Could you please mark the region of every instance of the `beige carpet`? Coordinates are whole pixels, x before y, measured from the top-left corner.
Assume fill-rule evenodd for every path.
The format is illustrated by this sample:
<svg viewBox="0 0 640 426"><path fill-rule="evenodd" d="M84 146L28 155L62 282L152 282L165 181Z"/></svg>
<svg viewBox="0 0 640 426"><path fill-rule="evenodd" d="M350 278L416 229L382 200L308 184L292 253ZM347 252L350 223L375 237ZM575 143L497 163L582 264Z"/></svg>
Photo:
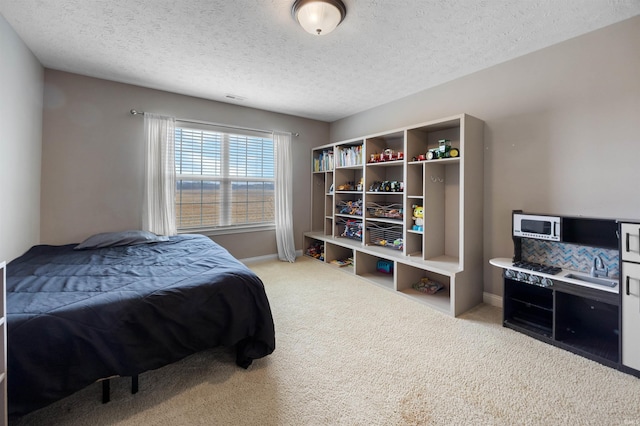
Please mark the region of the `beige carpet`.
<svg viewBox="0 0 640 426"><path fill-rule="evenodd" d="M501 310L484 304L459 318L451 318L409 299L306 257L293 264L270 262L251 265L265 283L276 323L277 349L271 356L257 361L246 371L235 366L231 350L211 350L140 376L140 393L130 395L128 378L113 379L111 403L100 403L101 387L97 384L14 422L18 425L381 425L640 425L640 380L501 327Z"/></svg>

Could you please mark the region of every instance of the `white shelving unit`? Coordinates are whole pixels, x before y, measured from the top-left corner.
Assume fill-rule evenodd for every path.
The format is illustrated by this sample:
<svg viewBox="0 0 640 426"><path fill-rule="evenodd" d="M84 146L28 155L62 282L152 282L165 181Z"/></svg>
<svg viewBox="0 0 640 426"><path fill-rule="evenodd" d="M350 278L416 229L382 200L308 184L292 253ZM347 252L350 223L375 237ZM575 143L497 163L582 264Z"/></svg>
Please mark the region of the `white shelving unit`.
<svg viewBox="0 0 640 426"><path fill-rule="evenodd" d="M352 256L354 268L342 268L384 287L400 293L454 316L459 315L482 301L482 276L483 122L472 116L461 114L395 130L317 147L312 150L312 168L313 172L311 218L312 230L304 235L305 245L322 244L325 252L324 263ZM444 138L460 153L457 157L421 160L429 150L436 149ZM425 277L440 282L445 288L432 296L412 289L412 285ZM424 231L413 230L413 205L424 206ZM341 213L335 206L360 201L363 209L357 214ZM392 274L379 273L376 267L378 259L393 263ZM395 154L384 161L372 161L385 152ZM377 207L387 208L390 216L380 215ZM349 152L349 162L345 164L345 152ZM403 216L396 217L399 210Z"/></svg>

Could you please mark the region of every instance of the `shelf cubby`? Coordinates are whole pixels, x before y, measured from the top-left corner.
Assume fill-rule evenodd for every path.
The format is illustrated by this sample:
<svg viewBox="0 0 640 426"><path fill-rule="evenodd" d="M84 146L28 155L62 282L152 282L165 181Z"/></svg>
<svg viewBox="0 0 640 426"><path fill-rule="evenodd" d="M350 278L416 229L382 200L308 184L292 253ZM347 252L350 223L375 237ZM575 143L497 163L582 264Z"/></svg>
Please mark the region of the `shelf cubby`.
<svg viewBox="0 0 640 426"><path fill-rule="evenodd" d="M395 262L393 260L359 251L356 251L355 262L356 267L355 272L357 275L367 279L372 282L387 289L394 289ZM391 273L386 273L378 272L377 268L379 259L391 262L394 265Z"/></svg>
<svg viewBox="0 0 640 426"><path fill-rule="evenodd" d="M391 163L385 163L367 164L365 187L367 193L375 194L376 193L398 193L402 194L404 191L397 185L404 185L404 170L401 162L395 162ZM388 182L388 184L381 185L386 182ZM393 188L394 182L396 186Z"/></svg>
<svg viewBox="0 0 640 426"><path fill-rule="evenodd" d="M349 259L354 259L354 252L352 248L342 246L334 244L327 243L325 247L325 262L331 265L339 268L343 271L353 273L354 271L353 265L341 266L334 264L334 261Z"/></svg>
<svg viewBox="0 0 640 426"><path fill-rule="evenodd" d="M404 250L406 255L409 256L416 257L420 259L424 259L423 252L423 233L419 231L408 230L406 232L404 242Z"/></svg>
<svg viewBox="0 0 640 426"><path fill-rule="evenodd" d="M424 170L425 162L419 162L417 163L409 163L407 166L407 176L405 184L405 191L408 197L422 197L424 193Z"/></svg>
<svg viewBox="0 0 640 426"><path fill-rule="evenodd" d="M356 192L338 192L335 197L335 202L333 208L334 214L337 216L363 219L364 215L364 205L362 193Z"/></svg>
<svg viewBox="0 0 640 426"><path fill-rule="evenodd" d="M363 140L350 142L337 145L335 148L335 162L336 168L360 167L364 164Z"/></svg>
<svg viewBox="0 0 640 426"><path fill-rule="evenodd" d="M348 167L336 169L334 173L335 178L334 181L334 192L337 193L349 192L354 193L362 193L364 189L357 189L363 177L363 173L362 166L358 167Z"/></svg>
<svg viewBox="0 0 640 426"><path fill-rule="evenodd" d="M312 152L312 172L324 172L333 170L334 166L334 145L325 145L325 146L316 148Z"/></svg>
<svg viewBox="0 0 640 426"><path fill-rule="evenodd" d="M324 262L324 254L321 258L319 255L324 252L325 241L323 239L315 238L305 235L303 240L304 246L304 255L312 258L319 261Z"/></svg>
<svg viewBox="0 0 640 426"><path fill-rule="evenodd" d="M365 240L367 245L374 245L387 248L391 250L403 251L403 229L402 224L397 224L381 222L376 222L369 220L365 228Z"/></svg>
<svg viewBox="0 0 640 426"><path fill-rule="evenodd" d="M397 267L396 275L397 283L397 290L404 294L416 299L422 303L426 304L448 314L450 307L450 277L448 276L427 271L421 268L400 263ZM434 294L427 294L413 288L414 284L420 282L422 278L427 278L436 281L445 287Z"/></svg>
<svg viewBox="0 0 640 426"><path fill-rule="evenodd" d="M425 259L431 259L443 256L455 258L460 258L460 196L459 163L452 163L446 164L433 162L425 167L425 197L427 201L424 206Z"/></svg>
<svg viewBox="0 0 640 426"><path fill-rule="evenodd" d="M329 236L333 235L334 221L333 217L327 217L325 218L324 235Z"/></svg>
<svg viewBox="0 0 640 426"><path fill-rule="evenodd" d="M395 132L369 137L365 139L365 150L366 164L382 166L394 163L395 161L387 159L383 161L376 161L375 158L379 155L384 155L385 151L390 150L396 154L402 152L403 158L397 161L402 163L404 159L405 148L404 137L404 131L397 131Z"/></svg>
<svg viewBox="0 0 640 426"><path fill-rule="evenodd" d="M435 149L439 147L439 141L443 139L449 140L452 147L460 149L460 156L464 153L461 146L460 125L460 120L453 119L447 121L431 123L411 128L407 130L407 142L408 147L407 154L408 159L418 158L421 155L425 155L431 149Z"/></svg>
<svg viewBox="0 0 640 426"><path fill-rule="evenodd" d="M362 242L365 233L363 220L360 218L351 218L337 217L334 224L335 234L336 237L347 239L355 241Z"/></svg>
<svg viewBox="0 0 640 426"><path fill-rule="evenodd" d="M327 178L327 174L323 172L314 173L312 179L312 186L311 207L312 211L322 212L325 211L325 185ZM312 231L320 231L324 229L324 222L323 217L326 216L326 211L324 215L312 215L312 224L311 222Z"/></svg>

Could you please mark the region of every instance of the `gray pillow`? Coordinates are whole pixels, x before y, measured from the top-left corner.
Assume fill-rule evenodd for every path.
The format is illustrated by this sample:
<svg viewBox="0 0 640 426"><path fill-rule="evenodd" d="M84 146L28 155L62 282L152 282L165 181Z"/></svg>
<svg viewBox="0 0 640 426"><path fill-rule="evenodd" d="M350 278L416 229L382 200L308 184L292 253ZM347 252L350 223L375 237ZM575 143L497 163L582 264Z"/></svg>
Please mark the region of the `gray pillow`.
<svg viewBox="0 0 640 426"><path fill-rule="evenodd" d="M151 232L139 230L130 230L128 231L103 233L92 235L74 248L75 250L92 249L130 245L144 244L169 241L169 236L159 236Z"/></svg>

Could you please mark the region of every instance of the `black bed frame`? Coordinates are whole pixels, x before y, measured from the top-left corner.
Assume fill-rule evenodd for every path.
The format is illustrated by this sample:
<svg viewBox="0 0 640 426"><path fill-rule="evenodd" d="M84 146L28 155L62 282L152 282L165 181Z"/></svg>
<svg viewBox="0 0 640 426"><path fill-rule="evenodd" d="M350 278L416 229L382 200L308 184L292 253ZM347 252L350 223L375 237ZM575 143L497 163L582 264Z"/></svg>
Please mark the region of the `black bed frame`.
<svg viewBox="0 0 640 426"><path fill-rule="evenodd" d="M102 404L110 402L110 378L102 379ZM135 376L131 376L131 393L136 394L139 389L139 379L138 375L133 375Z"/></svg>

